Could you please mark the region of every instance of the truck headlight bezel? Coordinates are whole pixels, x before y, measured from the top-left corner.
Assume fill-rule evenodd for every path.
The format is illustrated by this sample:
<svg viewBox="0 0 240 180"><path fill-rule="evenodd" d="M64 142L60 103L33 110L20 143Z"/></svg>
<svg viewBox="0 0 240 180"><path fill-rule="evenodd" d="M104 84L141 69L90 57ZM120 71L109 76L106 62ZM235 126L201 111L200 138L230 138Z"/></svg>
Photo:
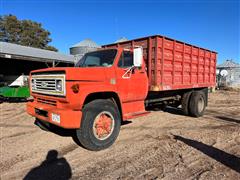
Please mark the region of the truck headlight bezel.
<svg viewBox="0 0 240 180"><path fill-rule="evenodd" d="M32 90L36 90L36 79L31 79L31 88Z"/></svg>
<svg viewBox="0 0 240 180"><path fill-rule="evenodd" d="M63 84L61 79L57 79L56 82L56 91L58 91L62 92L63 90Z"/></svg>

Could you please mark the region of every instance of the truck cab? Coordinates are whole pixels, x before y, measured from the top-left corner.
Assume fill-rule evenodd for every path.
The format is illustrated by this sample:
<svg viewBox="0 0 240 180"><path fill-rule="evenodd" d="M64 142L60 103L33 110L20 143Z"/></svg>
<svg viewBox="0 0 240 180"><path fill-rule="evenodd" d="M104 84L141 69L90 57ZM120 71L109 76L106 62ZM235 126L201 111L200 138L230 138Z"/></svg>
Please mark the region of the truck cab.
<svg viewBox="0 0 240 180"><path fill-rule="evenodd" d="M146 114L144 101L148 93L148 80L141 47L131 49L115 48L103 49L85 54L81 60L72 68L50 68L37 70L30 73L30 88L33 101L27 103L27 112L36 118L36 123L42 127L48 127L52 124L67 129L74 129L79 142L88 149L93 150L100 150L108 147L114 142L118 135L120 129L121 121L129 119L137 116Z"/></svg>

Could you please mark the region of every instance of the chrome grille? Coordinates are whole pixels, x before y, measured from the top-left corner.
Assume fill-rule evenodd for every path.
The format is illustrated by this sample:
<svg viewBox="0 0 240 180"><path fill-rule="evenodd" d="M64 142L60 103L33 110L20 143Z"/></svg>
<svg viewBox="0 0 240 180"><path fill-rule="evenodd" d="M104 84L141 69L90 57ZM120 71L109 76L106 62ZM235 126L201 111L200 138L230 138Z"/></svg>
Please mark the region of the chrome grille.
<svg viewBox="0 0 240 180"><path fill-rule="evenodd" d="M46 90L51 90L55 91L56 89L56 80L52 79L48 80L44 79L35 79L36 87L37 89Z"/></svg>
<svg viewBox="0 0 240 180"><path fill-rule="evenodd" d="M64 96L65 94L65 75L63 74L58 75L56 74L46 75L47 74L43 75L32 75L31 78L31 88L32 92L42 93L44 94L53 95L57 95ZM59 90L59 86L61 87Z"/></svg>

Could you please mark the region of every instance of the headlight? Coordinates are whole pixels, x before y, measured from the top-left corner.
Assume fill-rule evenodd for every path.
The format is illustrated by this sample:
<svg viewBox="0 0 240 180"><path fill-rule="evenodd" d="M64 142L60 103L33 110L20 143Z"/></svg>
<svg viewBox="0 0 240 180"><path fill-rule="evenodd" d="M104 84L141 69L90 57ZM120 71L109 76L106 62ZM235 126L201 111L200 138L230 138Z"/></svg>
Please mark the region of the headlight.
<svg viewBox="0 0 240 180"><path fill-rule="evenodd" d="M63 91L62 82L62 80L56 80L56 90L59 91Z"/></svg>
<svg viewBox="0 0 240 180"><path fill-rule="evenodd" d="M36 79L31 79L31 85L32 89L36 89Z"/></svg>

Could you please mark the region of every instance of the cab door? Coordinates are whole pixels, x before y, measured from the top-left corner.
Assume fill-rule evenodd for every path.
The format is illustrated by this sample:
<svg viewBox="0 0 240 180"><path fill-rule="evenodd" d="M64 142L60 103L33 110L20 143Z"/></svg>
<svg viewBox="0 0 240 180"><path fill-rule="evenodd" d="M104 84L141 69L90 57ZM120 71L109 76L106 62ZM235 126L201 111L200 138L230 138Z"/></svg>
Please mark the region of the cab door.
<svg viewBox="0 0 240 180"><path fill-rule="evenodd" d="M124 102L143 100L146 98L148 90L148 80L146 72L147 71L143 68L144 66L137 68L133 67L133 52L124 50L121 55L118 62L116 69L117 79L117 87L123 101Z"/></svg>

